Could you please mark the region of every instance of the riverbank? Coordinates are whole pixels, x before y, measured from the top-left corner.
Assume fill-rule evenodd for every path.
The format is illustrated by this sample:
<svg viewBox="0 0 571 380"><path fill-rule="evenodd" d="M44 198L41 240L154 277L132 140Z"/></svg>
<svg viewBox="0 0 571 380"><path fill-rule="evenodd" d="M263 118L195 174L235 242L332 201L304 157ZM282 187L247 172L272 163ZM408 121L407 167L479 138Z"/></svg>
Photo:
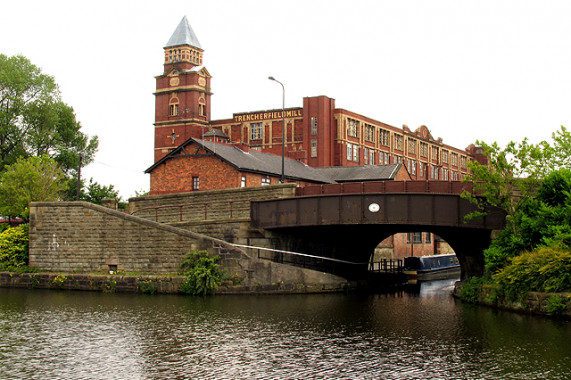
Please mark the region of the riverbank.
<svg viewBox="0 0 571 380"><path fill-rule="evenodd" d="M477 304L504 310L508 310L516 312L547 316L552 317L556 316L565 319L571 319L571 293L552 293L530 292L522 299L514 301L507 299L498 297L494 288L488 285L483 285L477 300ZM558 296L560 304L565 305L565 308L560 310L556 313L554 313L550 304L554 298ZM453 294L454 297L459 298L462 290L462 282L459 281L455 283Z"/></svg>
<svg viewBox="0 0 571 380"><path fill-rule="evenodd" d="M177 275L137 275L101 274L53 273L49 272L27 273L0 272L0 287L9 288L75 290L114 293L172 294L183 294L178 290L186 277ZM291 294L344 292L358 288L358 283L346 281L340 281L336 283L317 284L309 285L304 283L292 284L275 283L267 285L260 284L249 286L237 284L228 281L222 283L214 294L227 295L250 294Z"/></svg>

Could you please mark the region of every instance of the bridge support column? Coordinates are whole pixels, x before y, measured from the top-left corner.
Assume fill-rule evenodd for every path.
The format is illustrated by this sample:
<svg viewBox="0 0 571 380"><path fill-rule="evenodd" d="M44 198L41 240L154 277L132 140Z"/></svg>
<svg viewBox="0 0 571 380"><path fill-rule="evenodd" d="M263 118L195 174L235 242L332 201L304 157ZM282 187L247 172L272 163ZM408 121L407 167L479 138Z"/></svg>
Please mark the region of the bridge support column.
<svg viewBox="0 0 571 380"><path fill-rule="evenodd" d="M454 250L460 263L461 269L461 279L462 281L471 277L483 275L485 270L485 263L483 251L490 246L491 238L491 230L456 230L453 236L442 236L450 245Z"/></svg>

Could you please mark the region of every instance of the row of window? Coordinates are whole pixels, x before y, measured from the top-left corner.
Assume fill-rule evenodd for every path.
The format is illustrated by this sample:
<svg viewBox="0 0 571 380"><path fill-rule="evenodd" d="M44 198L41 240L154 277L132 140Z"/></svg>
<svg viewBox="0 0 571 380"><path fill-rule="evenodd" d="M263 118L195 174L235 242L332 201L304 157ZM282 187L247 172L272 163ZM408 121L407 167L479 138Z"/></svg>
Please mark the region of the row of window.
<svg viewBox="0 0 571 380"><path fill-rule="evenodd" d="M199 176L193 176L192 179L192 190L196 191L201 189L200 188L200 180ZM261 178L261 186L266 186L271 184L271 178L268 176L266 176ZM246 187L246 176L242 176L241 179L241 183L240 187Z"/></svg>
<svg viewBox="0 0 571 380"><path fill-rule="evenodd" d="M179 106L178 102L171 102L169 106L169 115L172 116L178 116L179 114ZM205 104L203 103L199 103L198 106L199 115L202 116L206 116L205 109Z"/></svg>
<svg viewBox="0 0 571 380"><path fill-rule="evenodd" d="M359 144L347 143L347 160L358 162L359 148ZM364 147L364 160L365 164L375 164L375 152L372 148ZM379 153L379 164L389 164L389 153L381 151ZM421 157L427 157L428 146L429 145L421 142L420 146L421 148ZM458 153L452 153L451 158L452 156L451 165L458 167ZM467 169L467 156L461 156L461 169ZM448 157L448 151L443 150L443 157L446 152L446 158ZM448 159L443 159L443 163L448 163ZM422 153L424 148L426 150L426 154ZM400 160L395 159L395 162L401 162ZM438 151L438 147L432 147L434 148ZM395 157L400 157L402 156L395 155ZM409 166L409 172L412 170ZM411 161L415 162L414 160L410 160Z"/></svg>
<svg viewBox="0 0 571 380"><path fill-rule="evenodd" d="M417 146L418 148L418 153L422 158L429 158L429 144L425 142L419 141L413 138L407 138L408 145L407 146L409 154L417 154ZM347 122L347 135L355 138L359 138L360 125L359 121L348 117ZM365 141L374 143L376 135L376 127L370 124L364 123ZM379 144L383 146L390 146L390 132L383 129L379 129ZM404 135L394 134L394 149L404 151ZM431 146L431 157L438 161L440 150L440 148L436 146ZM441 153L442 153L441 157L442 163L449 163L449 150L442 150ZM454 166L458 166L458 153L450 153L451 160L450 164ZM462 169L467 169L467 158L463 155L461 158L461 165Z"/></svg>
<svg viewBox="0 0 571 380"><path fill-rule="evenodd" d="M454 171L434 165L430 165L419 163L415 160L406 158L405 160L409 173L414 176L417 174L417 167L419 176L421 179L429 175L430 179L457 180L462 179L458 172ZM378 162L375 161L375 151L367 147L363 147L363 157L365 165L386 164L390 164L390 153L380 151L378 157ZM359 145L355 144L349 143L347 145L347 160L350 161L359 162ZM403 163L403 157L394 153L393 158L393 163ZM313 151L313 142L317 140L312 140L312 153Z"/></svg>
<svg viewBox="0 0 571 380"><path fill-rule="evenodd" d="M176 62L185 61L189 61L199 66L202 62L200 53L194 50L180 49L171 49L166 52L166 60L171 63Z"/></svg>
<svg viewBox="0 0 571 380"><path fill-rule="evenodd" d="M268 176L266 176L261 178L261 186L267 186L271 184L271 178ZM246 188L246 176L242 175L244 176L241 176L241 183L240 187L244 188L245 186Z"/></svg>
<svg viewBox="0 0 571 380"><path fill-rule="evenodd" d="M422 232L408 232L407 235L407 243L412 244L422 244L423 242L423 234L425 237L424 243L431 243L432 239L431 235L433 235L429 232L424 233Z"/></svg>

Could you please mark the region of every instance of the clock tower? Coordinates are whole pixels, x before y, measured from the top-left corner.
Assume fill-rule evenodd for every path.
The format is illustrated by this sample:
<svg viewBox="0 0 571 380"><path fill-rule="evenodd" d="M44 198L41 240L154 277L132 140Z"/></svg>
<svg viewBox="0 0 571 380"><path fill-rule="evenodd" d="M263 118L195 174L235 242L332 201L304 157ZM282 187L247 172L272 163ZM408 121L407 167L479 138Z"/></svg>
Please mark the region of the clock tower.
<svg viewBox="0 0 571 380"><path fill-rule="evenodd" d="M191 137L202 138L202 134L208 130L211 109L210 104L211 95L210 86L211 76L203 65L203 50L185 15L179 24L164 48L164 69L163 74L156 77L155 108L155 152L154 157L156 162Z"/></svg>

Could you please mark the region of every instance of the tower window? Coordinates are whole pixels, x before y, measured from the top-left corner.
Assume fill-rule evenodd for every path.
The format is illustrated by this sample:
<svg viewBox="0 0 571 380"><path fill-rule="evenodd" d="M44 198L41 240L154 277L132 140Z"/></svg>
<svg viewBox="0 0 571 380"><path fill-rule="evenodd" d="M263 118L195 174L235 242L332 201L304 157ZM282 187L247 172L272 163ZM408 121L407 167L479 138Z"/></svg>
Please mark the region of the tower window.
<svg viewBox="0 0 571 380"><path fill-rule="evenodd" d="M201 104L203 103L199 104L199 115L201 116L205 116L205 104Z"/></svg>
<svg viewBox="0 0 571 380"><path fill-rule="evenodd" d="M317 135L317 117L311 117L311 134L313 135Z"/></svg>
<svg viewBox="0 0 571 380"><path fill-rule="evenodd" d="M312 139L311 142L311 157L317 157L317 139Z"/></svg>
<svg viewBox="0 0 571 380"><path fill-rule="evenodd" d="M174 104L170 104L170 116L177 116L178 114L178 104L176 103L172 103Z"/></svg>
<svg viewBox="0 0 571 380"><path fill-rule="evenodd" d="M200 181L198 176L193 176L192 179L192 190L199 190Z"/></svg>

